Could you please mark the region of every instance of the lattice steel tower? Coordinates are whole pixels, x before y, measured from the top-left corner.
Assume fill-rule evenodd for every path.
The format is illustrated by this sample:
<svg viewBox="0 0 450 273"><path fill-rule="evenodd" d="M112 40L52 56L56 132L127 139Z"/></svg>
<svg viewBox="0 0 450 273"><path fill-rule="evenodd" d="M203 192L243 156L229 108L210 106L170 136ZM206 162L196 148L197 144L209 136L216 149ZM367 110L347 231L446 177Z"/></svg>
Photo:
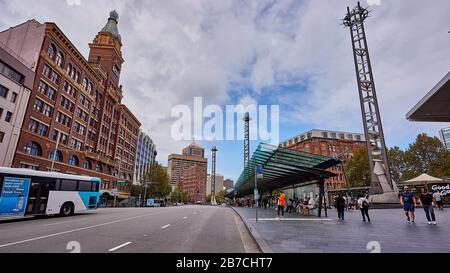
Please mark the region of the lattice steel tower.
<svg viewBox="0 0 450 273"><path fill-rule="evenodd" d="M379 108L377 98L375 86L364 25L365 20L369 14L369 10L361 7L360 2L355 8L351 9L347 6L347 14L343 20L343 24L350 29L358 86L363 120L369 158L369 162L372 175L371 194L377 194L393 190L393 183L391 178L387 153Z"/></svg>
<svg viewBox="0 0 450 273"><path fill-rule="evenodd" d="M212 163L211 182L211 204L214 205L216 204L216 197L215 199L216 193L215 191L216 187L216 154L218 150L215 145L212 148Z"/></svg>
<svg viewBox="0 0 450 273"><path fill-rule="evenodd" d="M247 167L247 166L250 161L250 119L251 121L249 113L245 113L244 121L245 123L245 127L244 146L244 168Z"/></svg>

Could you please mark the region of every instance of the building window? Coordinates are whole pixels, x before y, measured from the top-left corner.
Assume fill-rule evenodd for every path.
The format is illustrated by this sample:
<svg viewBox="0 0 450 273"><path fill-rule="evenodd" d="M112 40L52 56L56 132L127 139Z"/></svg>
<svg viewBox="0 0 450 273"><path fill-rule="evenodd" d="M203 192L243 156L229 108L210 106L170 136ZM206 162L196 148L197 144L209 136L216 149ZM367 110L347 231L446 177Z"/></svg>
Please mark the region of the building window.
<svg viewBox="0 0 450 273"><path fill-rule="evenodd" d="M1 131L0 132L0 143L3 143L3 141L5 133Z"/></svg>
<svg viewBox="0 0 450 273"><path fill-rule="evenodd" d="M0 86L0 97L2 97L6 99L8 95L9 89L8 89L5 87L1 85Z"/></svg>
<svg viewBox="0 0 450 273"><path fill-rule="evenodd" d="M28 142L24 147L23 152L24 150L24 153L34 156L42 156L42 149L40 145L38 143L34 142Z"/></svg>
<svg viewBox="0 0 450 273"><path fill-rule="evenodd" d="M68 163L69 165L73 166L77 166L79 165L79 161L77 157L73 155L73 156L70 157Z"/></svg>
<svg viewBox="0 0 450 273"><path fill-rule="evenodd" d="M13 114L13 113L8 111L5 117L5 121L9 123L10 122L11 122Z"/></svg>
<svg viewBox="0 0 450 273"><path fill-rule="evenodd" d="M43 111L42 110L43 115L45 115L47 117L51 117L53 109L50 105L46 104L44 104Z"/></svg>
<svg viewBox="0 0 450 273"><path fill-rule="evenodd" d="M80 141L76 139L72 138L70 142L70 145L68 145L72 148L80 151L82 148L83 143Z"/></svg>
<svg viewBox="0 0 450 273"><path fill-rule="evenodd" d="M20 163L19 169L20 168L24 169L39 170L39 167L37 166L27 164L23 163Z"/></svg>
<svg viewBox="0 0 450 273"><path fill-rule="evenodd" d="M53 150L49 155L48 159L54 161L63 162L63 159L62 152L60 151Z"/></svg>
<svg viewBox="0 0 450 273"><path fill-rule="evenodd" d="M56 64L60 67L62 67L64 58L62 53L63 52L59 51L58 52L56 55L56 61L55 59Z"/></svg>
<svg viewBox="0 0 450 273"><path fill-rule="evenodd" d="M52 72L50 80L56 84L60 83L59 82L59 79L60 77L56 72L52 71Z"/></svg>
<svg viewBox="0 0 450 273"><path fill-rule="evenodd" d="M39 124L38 127L37 131L38 135L46 137L44 136L47 136L48 128L48 126L41 124Z"/></svg>
<svg viewBox="0 0 450 273"><path fill-rule="evenodd" d="M13 92L11 100L12 103L16 103L18 95L17 93Z"/></svg>
<svg viewBox="0 0 450 273"><path fill-rule="evenodd" d="M56 47L55 45L51 43L48 48L48 49L47 53L50 59L54 59L56 52Z"/></svg>
<svg viewBox="0 0 450 273"><path fill-rule="evenodd" d="M36 99L34 104L33 109L38 112L41 112L43 108L43 104L44 104L42 100L38 99Z"/></svg>
<svg viewBox="0 0 450 273"><path fill-rule="evenodd" d="M51 69L48 65L44 65L43 71L42 74L48 78L50 78L51 72L52 70Z"/></svg>
<svg viewBox="0 0 450 273"><path fill-rule="evenodd" d="M89 160L85 160L87 161L84 161L83 166L84 169L88 169L91 170L92 168L92 164Z"/></svg>
<svg viewBox="0 0 450 273"><path fill-rule="evenodd" d="M82 85L82 87L86 90L87 90L88 82L87 78L83 78Z"/></svg>
<svg viewBox="0 0 450 273"><path fill-rule="evenodd" d="M101 164L97 163L99 164L96 164L96 172L102 173L100 172L102 172L102 168Z"/></svg>

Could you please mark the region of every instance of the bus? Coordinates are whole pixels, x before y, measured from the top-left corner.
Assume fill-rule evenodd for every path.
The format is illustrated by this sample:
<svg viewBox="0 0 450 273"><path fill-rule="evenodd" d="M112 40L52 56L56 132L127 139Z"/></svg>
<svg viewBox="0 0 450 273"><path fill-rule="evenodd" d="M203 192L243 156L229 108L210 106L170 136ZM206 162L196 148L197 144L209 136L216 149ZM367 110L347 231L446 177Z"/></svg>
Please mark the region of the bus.
<svg viewBox="0 0 450 273"><path fill-rule="evenodd" d="M0 217L12 217L50 215L70 216L83 211L92 210L97 209L100 195L100 189L101 179L97 178L49 172L36 171L28 169L21 169L0 167Z"/></svg>

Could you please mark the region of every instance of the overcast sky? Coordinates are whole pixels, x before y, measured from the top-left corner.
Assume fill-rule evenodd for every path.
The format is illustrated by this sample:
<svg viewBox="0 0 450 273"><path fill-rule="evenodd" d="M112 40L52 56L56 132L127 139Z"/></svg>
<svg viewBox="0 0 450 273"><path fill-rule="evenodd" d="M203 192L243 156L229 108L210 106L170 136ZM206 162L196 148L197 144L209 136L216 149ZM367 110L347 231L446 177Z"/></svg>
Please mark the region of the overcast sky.
<svg viewBox="0 0 450 273"><path fill-rule="evenodd" d="M166 164L168 154L180 152L180 148L190 143L171 140L170 129L174 121L170 116L171 109L178 104L193 105L193 96L202 96L205 104L227 105L242 102L256 102L262 104L280 104L281 140L291 137L313 128L363 132L349 31L340 24L348 5L353 6L357 1L335 0L285 0L281 1L245 0L93 0L0 0L0 29L5 29L33 18L41 22L55 22L87 58L89 44L106 22L110 11L115 8L120 14L119 27L123 42L124 63L121 81L124 87L124 101L143 124L142 129L153 138L159 148L158 160ZM405 147L421 132L437 136L439 129L450 124L411 123L405 120L405 115L450 69L450 0L381 0L381 5L371 7L372 13L366 24L367 33L387 145ZM243 144L237 141L223 142L201 142L209 150L213 144L218 146L218 172L235 180L242 170ZM252 143L253 150L257 143Z"/></svg>

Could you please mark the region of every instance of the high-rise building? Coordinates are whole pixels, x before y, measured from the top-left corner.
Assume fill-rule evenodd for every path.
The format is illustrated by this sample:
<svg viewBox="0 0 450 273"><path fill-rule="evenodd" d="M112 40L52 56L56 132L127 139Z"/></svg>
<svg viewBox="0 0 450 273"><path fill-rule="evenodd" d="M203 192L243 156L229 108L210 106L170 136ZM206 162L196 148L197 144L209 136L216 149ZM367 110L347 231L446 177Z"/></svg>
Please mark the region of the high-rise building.
<svg viewBox="0 0 450 273"><path fill-rule="evenodd" d="M134 185L138 185L142 183L145 175L149 172L151 166L155 163L157 154L156 146L151 138L140 129L137 144L135 174Z"/></svg>
<svg viewBox="0 0 450 273"><path fill-rule="evenodd" d="M366 143L364 134L353 133L322 130L311 130L285 141L281 143L281 147L314 154L337 158L345 162L353 157L355 150L360 147L366 147ZM338 189L347 185L346 178L342 166L337 166L327 170L336 174L336 176L325 181L327 189Z"/></svg>
<svg viewBox="0 0 450 273"><path fill-rule="evenodd" d="M180 188L187 193L189 202L194 204L199 203L204 203L206 200L206 196L205 192L206 188L206 180L207 170L203 166L199 165L194 165L186 169L181 180Z"/></svg>
<svg viewBox="0 0 450 273"><path fill-rule="evenodd" d="M450 150L450 126L449 128L445 128L440 131L441 139L445 147L449 150Z"/></svg>
<svg viewBox="0 0 450 273"><path fill-rule="evenodd" d="M36 75L13 163L13 167L31 168L43 171L53 171L98 177L103 181L101 188L103 193L110 194L113 189L118 191L118 198L129 197L133 178L138 130L141 125L128 108L122 104L123 92L122 87L119 83L123 60L121 51L122 41L118 29L118 14L113 10L106 25L96 36L90 47L89 59L85 58L70 40L55 23L40 23L35 20L31 20L0 33L0 42L17 54L24 62L32 64L32 69Z"/></svg>
<svg viewBox="0 0 450 273"><path fill-rule="evenodd" d="M215 185L215 193L216 195L222 191L224 190L224 176L220 175L221 174L216 174ZM206 190L206 194L207 196L211 194L212 194L212 187L211 176L209 173L207 177Z"/></svg>
<svg viewBox="0 0 450 273"><path fill-rule="evenodd" d="M2 48L0 43L0 166L7 167L12 167L13 160L24 118L32 88L33 88L34 74L30 67L22 63L7 50L7 48Z"/></svg>
<svg viewBox="0 0 450 273"><path fill-rule="evenodd" d="M204 158L204 150L205 149L194 143L183 149L183 155L175 154L169 155L168 162L168 173L170 181L172 188L175 188L180 185L183 178L186 172L190 167L195 166L199 166L207 172L207 158ZM198 183L206 184L206 175L203 181L198 181Z"/></svg>
<svg viewBox="0 0 450 273"><path fill-rule="evenodd" d="M234 187L234 181L230 179L226 179L223 184L226 190L228 190Z"/></svg>

